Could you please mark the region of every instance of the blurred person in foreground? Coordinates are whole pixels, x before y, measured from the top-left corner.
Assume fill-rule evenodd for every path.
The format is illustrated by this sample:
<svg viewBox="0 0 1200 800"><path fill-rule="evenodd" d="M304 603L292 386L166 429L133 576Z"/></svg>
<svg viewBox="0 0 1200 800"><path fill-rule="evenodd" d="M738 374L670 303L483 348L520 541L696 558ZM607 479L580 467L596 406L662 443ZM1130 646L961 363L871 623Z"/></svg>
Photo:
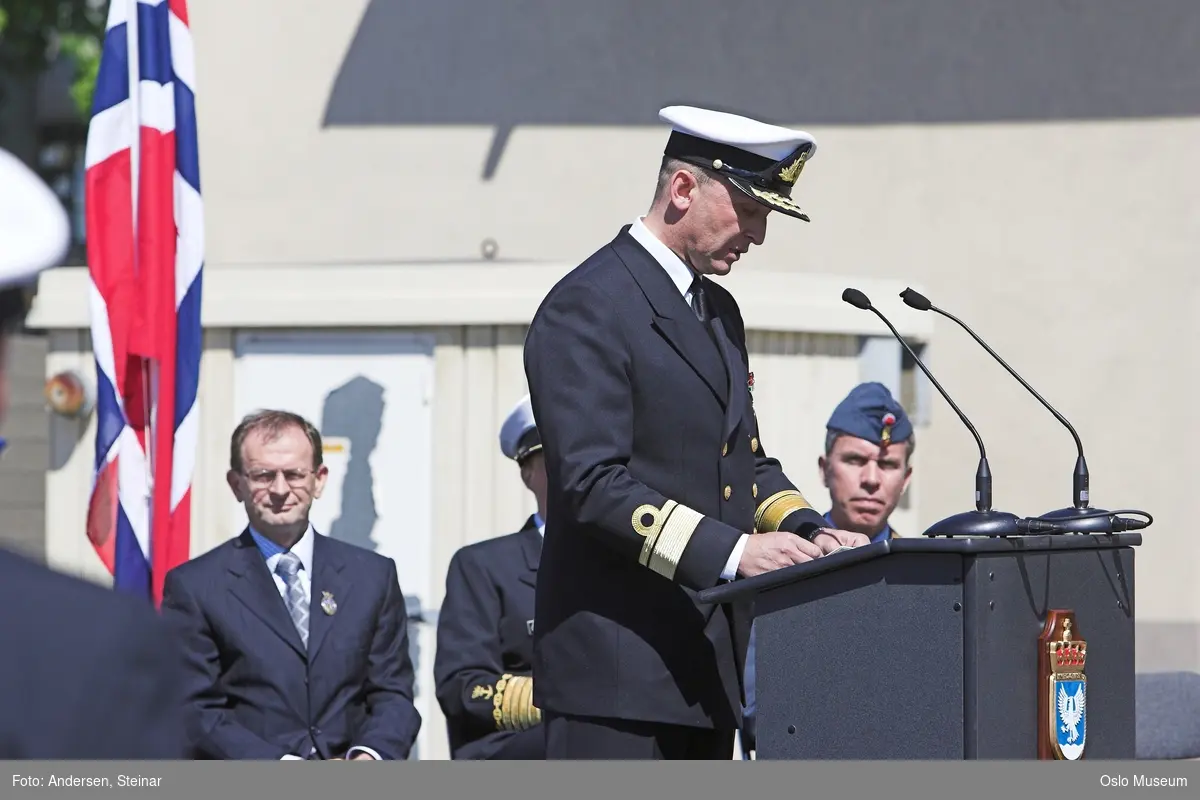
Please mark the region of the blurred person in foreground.
<svg viewBox="0 0 1200 800"><path fill-rule="evenodd" d="M536 499L536 510L518 531L462 547L452 558L446 581L446 591L438 619L438 638L434 669L438 700L447 720L452 759L545 760L545 735L540 712L532 703L532 658L536 580L544 532L546 482L542 450L527 394L517 403L500 428L500 450L518 466L523 483Z"/></svg>
<svg viewBox="0 0 1200 800"><path fill-rule="evenodd" d="M815 559L838 548L867 542L861 534L834 530L787 478L779 462L766 454L755 413L744 323L736 299L711 276L725 276L749 249L764 242L769 212L807 220L790 194L816 144L808 134L730 114L677 105L659 113L673 127L665 146L651 207L554 286L537 311L525 340L525 368L547 468L547 525L535 599L534 703L543 710L549 759L731 759L743 708L742 679L751 603L715 606L699 603L696 593L717 584Z"/></svg>
<svg viewBox="0 0 1200 800"><path fill-rule="evenodd" d="M406 609L394 560L316 532L309 519L312 503L320 496L327 478L321 435L309 421L288 411L264 410L247 416L232 433L227 483L247 514L248 524L241 534L167 573L162 612L178 633L185 655L189 740L196 758L231 760L406 760L419 732L421 718L414 704L414 667L410 656Z"/></svg>
<svg viewBox="0 0 1200 800"><path fill-rule="evenodd" d="M180 759L185 755L178 653L152 607L143 601L58 572L0 548L0 584L10 604L0 615L0 760L109 760ZM36 175L12 155L0 149L0 420L7 410L8 390L5 364L8 336L23 323L28 288L34 286L39 272L60 262L69 242L69 225L62 203Z"/></svg>
<svg viewBox="0 0 1200 800"><path fill-rule="evenodd" d="M837 405L827 423L824 454L818 458L819 475L830 493L831 509L823 515L831 526L865 535L873 543L899 537L889 522L912 478L911 458L915 445L915 434L910 418L884 385L875 381L858 385ZM743 752L748 753L756 749L755 633L752 628L746 663L746 705L742 738Z"/></svg>

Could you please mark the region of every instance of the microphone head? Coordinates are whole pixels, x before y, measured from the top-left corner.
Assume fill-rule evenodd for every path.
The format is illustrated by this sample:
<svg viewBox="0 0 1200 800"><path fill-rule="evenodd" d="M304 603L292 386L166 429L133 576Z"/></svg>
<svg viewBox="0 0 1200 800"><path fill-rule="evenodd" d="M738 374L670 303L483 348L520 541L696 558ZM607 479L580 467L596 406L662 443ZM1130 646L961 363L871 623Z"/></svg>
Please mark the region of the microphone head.
<svg viewBox="0 0 1200 800"><path fill-rule="evenodd" d="M842 300L862 310L868 310L872 305L867 297L862 291L852 288L846 288L842 294Z"/></svg>
<svg viewBox="0 0 1200 800"><path fill-rule="evenodd" d="M920 311L926 311L930 309L932 305L928 298L910 288L906 288L900 295L906 305Z"/></svg>

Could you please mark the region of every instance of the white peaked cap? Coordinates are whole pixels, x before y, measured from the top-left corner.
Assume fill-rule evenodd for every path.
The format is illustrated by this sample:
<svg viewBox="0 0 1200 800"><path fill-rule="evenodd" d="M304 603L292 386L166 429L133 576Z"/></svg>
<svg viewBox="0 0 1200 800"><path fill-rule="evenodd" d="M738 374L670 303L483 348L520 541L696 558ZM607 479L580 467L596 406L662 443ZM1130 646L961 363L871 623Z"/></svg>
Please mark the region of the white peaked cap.
<svg viewBox="0 0 1200 800"><path fill-rule="evenodd" d="M0 149L0 289L30 283L40 271L58 264L65 254L70 242L70 229L68 217L61 201L41 179L20 160L7 151Z"/></svg>
<svg viewBox="0 0 1200 800"><path fill-rule="evenodd" d="M781 161L796 151L801 145L808 144L810 159L816 150L815 138L807 132L765 123L740 115L690 106L670 106L660 110L660 119L672 126L672 130L738 148L775 162Z"/></svg>
<svg viewBox="0 0 1200 800"><path fill-rule="evenodd" d="M664 148L664 155L722 175L745 194L771 209L805 221L810 219L792 198L792 191L806 163L816 152L815 139L807 132L760 122L741 115L689 106L669 106L660 110L660 118L672 126L672 132Z"/></svg>
<svg viewBox="0 0 1200 800"><path fill-rule="evenodd" d="M541 449L540 439L537 434L536 425L528 393L516 404L503 423L499 437L501 450L505 457L518 461Z"/></svg>

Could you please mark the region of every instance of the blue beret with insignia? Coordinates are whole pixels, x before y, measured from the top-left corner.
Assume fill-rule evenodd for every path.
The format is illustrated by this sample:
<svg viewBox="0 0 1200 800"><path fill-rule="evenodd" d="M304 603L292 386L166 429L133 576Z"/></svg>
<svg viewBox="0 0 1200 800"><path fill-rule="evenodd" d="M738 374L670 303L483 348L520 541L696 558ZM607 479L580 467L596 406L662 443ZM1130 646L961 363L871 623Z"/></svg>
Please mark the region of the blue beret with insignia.
<svg viewBox="0 0 1200 800"><path fill-rule="evenodd" d="M856 386L834 410L827 424L827 430L843 433L878 444L887 444L906 440L913 434L913 428L910 420L902 407L883 384L876 382L868 382Z"/></svg>

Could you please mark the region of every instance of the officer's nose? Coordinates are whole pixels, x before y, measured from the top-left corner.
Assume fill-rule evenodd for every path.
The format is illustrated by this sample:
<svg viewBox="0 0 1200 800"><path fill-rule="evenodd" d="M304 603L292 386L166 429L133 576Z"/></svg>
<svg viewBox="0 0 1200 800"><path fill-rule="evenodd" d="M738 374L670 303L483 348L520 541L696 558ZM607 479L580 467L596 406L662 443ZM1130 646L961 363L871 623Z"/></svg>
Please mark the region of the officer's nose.
<svg viewBox="0 0 1200 800"><path fill-rule="evenodd" d="M756 214L747 224L744 231L749 239L756 245L761 246L765 241L767 225L767 213L762 214Z"/></svg>
<svg viewBox="0 0 1200 800"><path fill-rule="evenodd" d="M881 483L881 475L878 467L874 461L869 461L863 468L860 474L860 480L863 487L873 490L878 489Z"/></svg>

